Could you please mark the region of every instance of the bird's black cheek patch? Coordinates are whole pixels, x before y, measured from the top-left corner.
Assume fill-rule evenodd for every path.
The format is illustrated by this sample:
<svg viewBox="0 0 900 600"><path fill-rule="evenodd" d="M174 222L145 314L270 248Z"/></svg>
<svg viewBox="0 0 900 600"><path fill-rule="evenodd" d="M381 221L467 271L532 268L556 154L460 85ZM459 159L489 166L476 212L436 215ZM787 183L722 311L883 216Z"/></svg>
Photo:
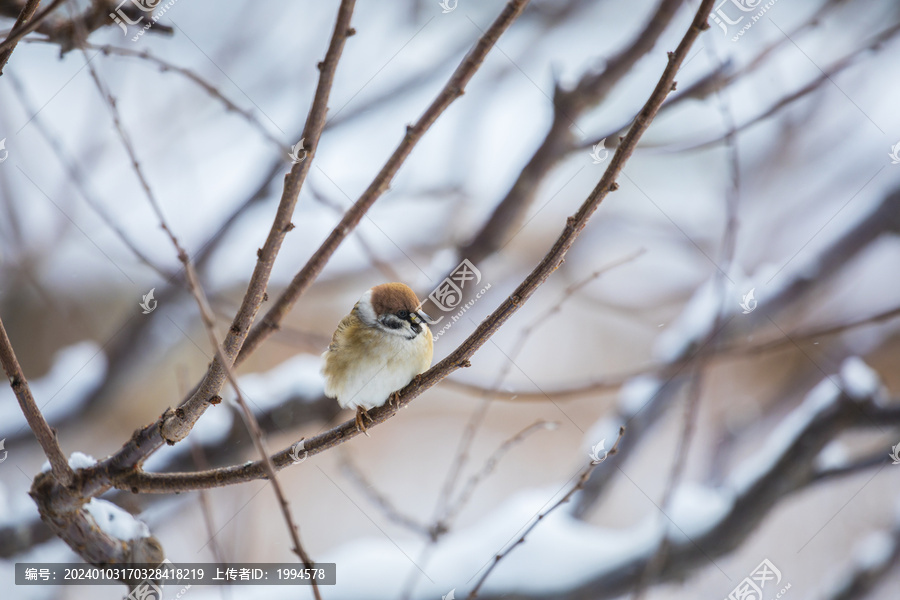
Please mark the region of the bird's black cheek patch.
<svg viewBox="0 0 900 600"><path fill-rule="evenodd" d="M395 318L386 318L382 320L383 324L389 328L394 329L399 329L403 327L403 322Z"/></svg>

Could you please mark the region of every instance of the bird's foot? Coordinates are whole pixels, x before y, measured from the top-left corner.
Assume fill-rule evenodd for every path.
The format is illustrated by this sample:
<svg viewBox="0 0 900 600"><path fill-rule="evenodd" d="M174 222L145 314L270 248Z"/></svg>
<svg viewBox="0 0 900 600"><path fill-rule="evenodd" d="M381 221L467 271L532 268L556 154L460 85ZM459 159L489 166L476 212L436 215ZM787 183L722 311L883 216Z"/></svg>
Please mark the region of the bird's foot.
<svg viewBox="0 0 900 600"><path fill-rule="evenodd" d="M369 421L374 423L374 419L370 416L367 410L361 406L358 405L356 415L356 426L358 431L364 433L368 437L367 427L365 423L365 419L368 419Z"/></svg>
<svg viewBox="0 0 900 600"><path fill-rule="evenodd" d="M400 409L400 395L399 391L393 391L390 396L388 400L389 406L395 409L395 411Z"/></svg>

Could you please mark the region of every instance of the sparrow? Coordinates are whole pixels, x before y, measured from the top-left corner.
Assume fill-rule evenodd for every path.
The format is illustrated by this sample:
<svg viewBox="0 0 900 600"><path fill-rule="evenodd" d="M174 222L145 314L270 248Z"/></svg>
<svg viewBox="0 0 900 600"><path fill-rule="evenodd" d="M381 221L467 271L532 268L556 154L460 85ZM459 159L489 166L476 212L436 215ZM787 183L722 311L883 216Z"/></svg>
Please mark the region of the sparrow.
<svg viewBox="0 0 900 600"><path fill-rule="evenodd" d="M325 380L325 396L337 399L342 408L356 408L356 426L359 431L366 432L365 417L372 421L367 409L384 405L390 399L399 400L398 391L431 366L433 354L433 338L426 321L432 320L420 309L421 304L412 289L402 283L379 284L365 292L348 315L341 320L334 333L328 349L322 354L323 364L321 372Z"/></svg>

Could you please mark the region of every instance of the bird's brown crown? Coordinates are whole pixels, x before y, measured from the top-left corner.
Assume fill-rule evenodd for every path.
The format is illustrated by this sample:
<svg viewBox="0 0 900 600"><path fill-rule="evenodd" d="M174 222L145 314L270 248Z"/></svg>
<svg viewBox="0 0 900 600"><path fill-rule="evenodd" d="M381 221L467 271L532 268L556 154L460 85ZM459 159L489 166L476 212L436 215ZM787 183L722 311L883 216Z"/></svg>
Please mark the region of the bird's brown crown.
<svg viewBox="0 0 900 600"><path fill-rule="evenodd" d="M402 283L393 282L379 285L372 288L371 299L371 303L376 315L381 315L390 313L395 314L399 311L404 309L410 312L416 311L419 307L419 301L412 289Z"/></svg>

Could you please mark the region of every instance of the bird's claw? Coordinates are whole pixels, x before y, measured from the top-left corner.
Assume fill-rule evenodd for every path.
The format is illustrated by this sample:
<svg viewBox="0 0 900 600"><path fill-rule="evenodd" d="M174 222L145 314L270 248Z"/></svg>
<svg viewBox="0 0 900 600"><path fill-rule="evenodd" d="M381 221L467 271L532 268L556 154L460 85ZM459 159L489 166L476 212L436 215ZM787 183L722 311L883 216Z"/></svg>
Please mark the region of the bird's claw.
<svg viewBox="0 0 900 600"><path fill-rule="evenodd" d="M358 405L356 415L356 426L358 431L365 434L368 437L367 427L365 423L365 419L370 419L368 420L374 423L374 419L370 416L367 410L361 406Z"/></svg>

